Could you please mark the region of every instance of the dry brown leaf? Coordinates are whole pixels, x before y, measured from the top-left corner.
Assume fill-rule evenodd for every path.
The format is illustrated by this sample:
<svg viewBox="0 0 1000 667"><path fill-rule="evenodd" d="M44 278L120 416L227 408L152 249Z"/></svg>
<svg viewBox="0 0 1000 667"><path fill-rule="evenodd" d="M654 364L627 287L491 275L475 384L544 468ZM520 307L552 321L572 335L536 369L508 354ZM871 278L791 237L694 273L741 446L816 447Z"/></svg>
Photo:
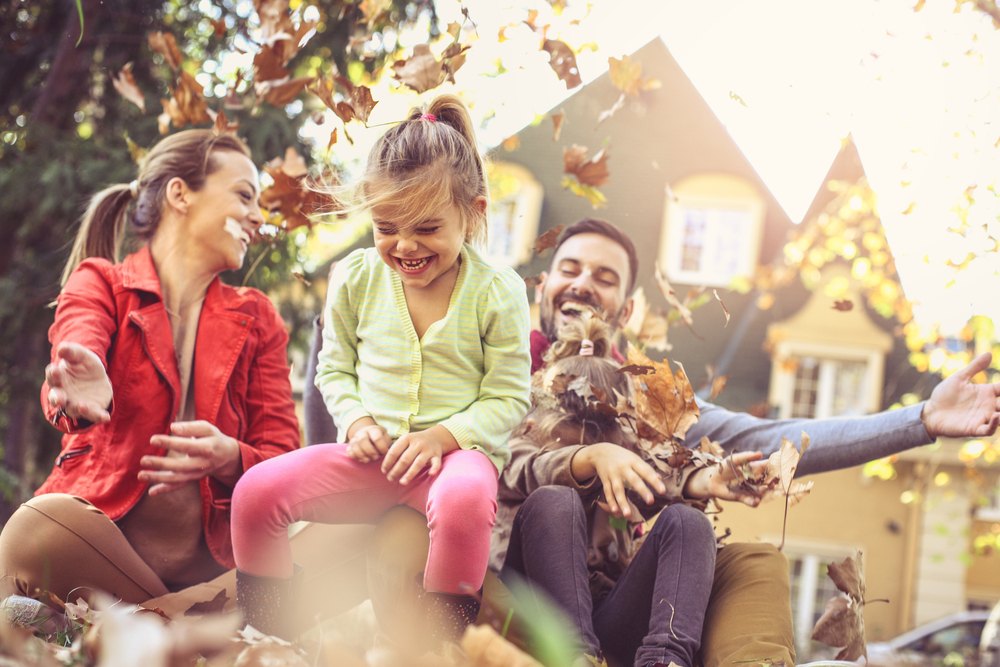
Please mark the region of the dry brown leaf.
<svg viewBox="0 0 1000 667"><path fill-rule="evenodd" d="M624 331L633 338L644 345L645 349L653 348L662 351L668 351L673 348L668 341L669 322L663 314L652 310L644 294L644 290L640 285L632 295L633 306L632 313L623 326Z"/></svg>
<svg viewBox="0 0 1000 667"><path fill-rule="evenodd" d="M203 98L203 88L189 72L182 71L179 78L177 87L172 89L173 99L179 112L187 122L194 125L213 122L207 111L207 106ZM178 125L178 118L171 114L176 129L182 128L184 124Z"/></svg>
<svg viewBox="0 0 1000 667"><path fill-rule="evenodd" d="M209 614L220 613L225 610L225 606L229 599L224 588L217 593L217 594L212 600L204 601L193 604L184 612L184 616L199 616Z"/></svg>
<svg viewBox="0 0 1000 667"><path fill-rule="evenodd" d="M553 141L558 141L565 118L565 113L561 112L560 113L552 114L551 118L553 122Z"/></svg>
<svg viewBox="0 0 1000 667"><path fill-rule="evenodd" d="M293 147L289 147L284 158L275 158L265 165L264 170L270 175L274 182L261 192L260 201L261 208L281 216L280 226L287 231L303 226L311 226L312 222L309 216L339 210L339 202L327 192L328 188L317 191L316 184L307 177L308 171L304 159ZM335 183L335 175L328 178Z"/></svg>
<svg viewBox="0 0 1000 667"><path fill-rule="evenodd" d="M227 27L224 19L211 19L211 25L212 25L215 37L222 38L226 35Z"/></svg>
<svg viewBox="0 0 1000 667"><path fill-rule="evenodd" d="M270 86L266 93L258 92L258 94L263 96L269 103L275 106L284 106L291 103L307 86L313 82L314 78L306 76L294 79L275 85Z"/></svg>
<svg viewBox="0 0 1000 667"><path fill-rule="evenodd" d="M721 393L725 386L729 376L719 376L712 379L712 389L709 398L714 399Z"/></svg>
<svg viewBox="0 0 1000 667"><path fill-rule="evenodd" d="M833 309L842 312L850 312L853 308L853 302L849 299L835 301L833 305Z"/></svg>
<svg viewBox="0 0 1000 667"><path fill-rule="evenodd" d="M239 123L231 123L229 122L224 110L220 110L216 116L213 127L213 133L217 135L225 133L235 133L239 128Z"/></svg>
<svg viewBox="0 0 1000 667"><path fill-rule="evenodd" d="M719 457L725 456L725 452L719 443L711 441L708 437L703 436L699 448L702 452Z"/></svg>
<svg viewBox="0 0 1000 667"><path fill-rule="evenodd" d="M641 376L633 377L636 411L640 420L647 423L663 436L683 439L687 431L698 419L700 412L696 402L694 392L682 368L678 368L676 374L671 371L667 363L653 362L630 343L628 350L627 362L631 365L654 367L654 373Z"/></svg>
<svg viewBox="0 0 1000 667"><path fill-rule="evenodd" d="M157 31L148 34L148 42L151 50L162 55L167 63L175 73L180 67L183 57L176 43L173 33Z"/></svg>
<svg viewBox="0 0 1000 667"><path fill-rule="evenodd" d="M115 89L127 100L135 104L144 114L145 110L145 104L144 95L137 85L131 71L132 63L127 63L117 75L112 76L112 82Z"/></svg>
<svg viewBox="0 0 1000 667"><path fill-rule="evenodd" d="M606 147L591 158L587 159L588 148L574 144L571 148L564 149L564 173L574 175L581 184L596 188L610 182L607 161L609 157Z"/></svg>
<svg viewBox="0 0 1000 667"><path fill-rule="evenodd" d="M583 84L580 76L573 50L564 41L544 39L541 49L550 54L550 65L557 75L559 79L565 82L567 89L571 89ZM533 23L528 24L535 30Z"/></svg>
<svg viewBox="0 0 1000 667"><path fill-rule="evenodd" d="M278 81L283 80L290 76L291 72L284 67L283 56L281 51L272 46L265 45L255 54L253 62L254 79L255 83L260 84L269 81Z"/></svg>
<svg viewBox="0 0 1000 667"><path fill-rule="evenodd" d="M626 94L637 96L640 91L658 88L662 85L658 80L642 76L642 65L638 62L633 63L629 55L625 55L620 59L609 57L609 73L612 83Z"/></svg>
<svg viewBox="0 0 1000 667"><path fill-rule="evenodd" d="M727 327L730 320L730 314L724 303L718 293L716 289L713 289L713 293L716 299L720 304L724 312L726 320L726 325Z"/></svg>
<svg viewBox="0 0 1000 667"><path fill-rule="evenodd" d="M865 583L862 565L862 555L860 551L840 563L828 564L828 574L835 584L844 594L830 599L827 603L823 614L814 628L812 639L834 646L844 646L836 656L837 660L855 661L863 655L867 661L863 608L865 604Z"/></svg>
<svg viewBox="0 0 1000 667"><path fill-rule="evenodd" d="M665 275L661 270L657 261L654 266L654 275L661 292L671 306L676 309L681 318L689 327L693 325L693 320L691 311L678 300L675 293Z"/></svg>
<svg viewBox="0 0 1000 667"><path fill-rule="evenodd" d="M535 253L540 256L545 256L542 254L558 245L558 239L563 229L563 225L560 224L549 230L537 238L534 248Z"/></svg>
<svg viewBox="0 0 1000 667"><path fill-rule="evenodd" d="M414 47L412 55L408 58L396 61L391 66L393 77L417 92L422 93L437 87L447 80L454 81L454 74L464 61L464 53L469 47L465 46L451 45L446 50L441 61L434 57L428 44L419 44Z"/></svg>
<svg viewBox="0 0 1000 667"><path fill-rule="evenodd" d="M335 127L331 133L327 148L328 151L336 144L338 139L337 135L339 130Z"/></svg>

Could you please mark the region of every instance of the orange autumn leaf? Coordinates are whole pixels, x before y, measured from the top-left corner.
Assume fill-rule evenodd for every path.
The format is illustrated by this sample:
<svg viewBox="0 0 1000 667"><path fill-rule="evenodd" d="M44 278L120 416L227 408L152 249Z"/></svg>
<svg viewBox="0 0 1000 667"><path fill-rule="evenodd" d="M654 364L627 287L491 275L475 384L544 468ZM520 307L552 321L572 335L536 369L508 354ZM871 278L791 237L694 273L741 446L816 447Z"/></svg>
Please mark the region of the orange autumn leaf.
<svg viewBox="0 0 1000 667"><path fill-rule="evenodd" d="M719 376L712 379L712 387L711 392L709 398L714 399L721 393L725 386L729 376Z"/></svg>
<svg viewBox="0 0 1000 667"><path fill-rule="evenodd" d="M215 37L220 38L224 37L226 33L227 27L225 21L222 19L213 19L210 21L213 28L214 33Z"/></svg>
<svg viewBox="0 0 1000 667"><path fill-rule="evenodd" d="M563 229L563 225L559 224L537 238L534 248L535 253L540 256L545 256L542 254L558 245L558 239Z"/></svg>
<svg viewBox="0 0 1000 667"><path fill-rule="evenodd" d="M163 56L166 62L174 72L178 71L183 58L172 33L157 31L148 34L148 42L151 50Z"/></svg>
<svg viewBox="0 0 1000 667"><path fill-rule="evenodd" d="M700 412L695 399L694 391L681 366L674 374L667 363L655 362L648 358L634 346L630 344L628 350L627 361L629 365L653 367L654 373L640 376L633 376L636 412L639 418L663 437L683 439L687 431L699 418Z"/></svg>
<svg viewBox="0 0 1000 667"><path fill-rule="evenodd" d="M145 110L145 105L144 94L137 86L131 71L132 63L127 63L120 71L117 75L112 75L112 82L114 87L124 98L137 106L144 114Z"/></svg>
<svg viewBox="0 0 1000 667"><path fill-rule="evenodd" d="M266 94L263 89L259 91L269 103L275 106L284 106L295 100L298 96L315 78L307 76L293 79L283 83L267 87Z"/></svg>
<svg viewBox="0 0 1000 667"><path fill-rule="evenodd" d="M835 301L833 305L833 309L842 312L847 312L853 310L853 302L849 299Z"/></svg>
<svg viewBox="0 0 1000 667"><path fill-rule="evenodd" d="M335 127L331 133L327 148L329 151L337 143L338 137L338 129Z"/></svg>
<svg viewBox="0 0 1000 667"><path fill-rule="evenodd" d="M216 116L213 127L213 134L218 135L225 133L235 133L239 128L239 123L229 123L229 122L224 110L220 110Z"/></svg>
<svg viewBox="0 0 1000 667"><path fill-rule="evenodd" d="M561 112L560 113L552 114L551 118L553 122L553 141L558 141L565 118L565 113Z"/></svg>
<svg viewBox="0 0 1000 667"><path fill-rule="evenodd" d="M212 123L212 118L208 115L207 106L203 98L203 88L189 72L182 71L176 88L172 89L173 95L179 110L190 124Z"/></svg>
<svg viewBox="0 0 1000 667"><path fill-rule="evenodd" d="M287 231L303 226L311 226L310 215L338 210L338 203L333 196L324 191L318 191L315 183L308 178L308 172L304 158L292 147L288 147L284 158L275 158L265 165L264 169L271 177L274 183L261 192L260 205L264 210L281 215L280 226ZM333 180L335 185L335 175L328 180Z"/></svg>
<svg viewBox="0 0 1000 667"><path fill-rule="evenodd" d="M574 144L571 148L564 149L564 172L575 176L581 184L595 188L610 182L607 161L609 157L606 147L591 158L587 159L588 148Z"/></svg>
<svg viewBox="0 0 1000 667"><path fill-rule="evenodd" d="M540 49L550 53L550 65L557 75L559 79L565 82L567 89L571 89L583 84L581 79L573 50L564 41L545 39Z"/></svg>

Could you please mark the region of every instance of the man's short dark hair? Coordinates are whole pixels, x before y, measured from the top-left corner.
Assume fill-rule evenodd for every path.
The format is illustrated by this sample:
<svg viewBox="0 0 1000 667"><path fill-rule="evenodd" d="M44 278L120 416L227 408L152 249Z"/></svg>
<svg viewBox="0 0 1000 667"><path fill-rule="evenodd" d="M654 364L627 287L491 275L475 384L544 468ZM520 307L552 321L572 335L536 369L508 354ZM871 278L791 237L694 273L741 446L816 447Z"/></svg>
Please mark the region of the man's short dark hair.
<svg viewBox="0 0 1000 667"><path fill-rule="evenodd" d="M636 249L631 239L615 225L604 220L587 218L576 222L566 228L553 253L553 261L561 246L572 236L583 233L592 233L601 235L615 242L625 250L628 258L630 275L629 276L627 294L631 294L634 288L638 271L638 259Z"/></svg>

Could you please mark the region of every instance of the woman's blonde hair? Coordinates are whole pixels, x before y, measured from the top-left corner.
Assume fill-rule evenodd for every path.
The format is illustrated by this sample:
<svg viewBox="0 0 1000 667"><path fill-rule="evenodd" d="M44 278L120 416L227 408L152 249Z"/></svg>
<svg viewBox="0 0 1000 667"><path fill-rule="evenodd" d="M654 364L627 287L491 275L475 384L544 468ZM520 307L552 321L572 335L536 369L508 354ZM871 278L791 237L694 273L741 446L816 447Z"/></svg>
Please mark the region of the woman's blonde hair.
<svg viewBox="0 0 1000 667"><path fill-rule="evenodd" d="M230 133L216 134L206 128L179 132L160 140L141 161L137 180L130 184L118 184L107 187L92 197L80 223L70 256L62 274L61 285L65 285L69 277L82 261L94 256L118 262L126 225L130 220L133 233L138 240L147 241L153 237L161 221L167 183L175 177L181 178L191 190L198 191L204 186L206 178L220 167L212 157L216 151L232 151L250 157L250 151L241 139ZM135 200L132 216L128 215L129 205Z"/></svg>
<svg viewBox="0 0 1000 667"><path fill-rule="evenodd" d="M536 391L552 393L553 384L560 375L566 378L583 378L595 394L603 394L603 402L598 395L593 401L572 390L567 390L555 397L559 410L535 408L514 432L514 436L532 433L535 440L541 443L548 442L557 428L572 425L580 427L579 445L605 441L623 445L624 436L623 429L615 416L596 408L596 403L605 403L612 408L617 405L619 395L626 398L631 397L632 383L628 374L618 372L620 365L610 357L613 345L610 326L596 314L585 313L578 319L572 320L560 328L557 339L543 356L546 366L536 373L533 382ZM592 347L592 354L581 354L586 340Z"/></svg>
<svg viewBox="0 0 1000 667"><path fill-rule="evenodd" d="M453 204L459 208L465 225L465 241L479 245L486 239L486 219L473 202L479 197L489 198L485 164L478 150L471 116L467 107L458 96L447 94L436 97L426 108L411 108L406 120L387 131L377 142L370 152L365 170L357 184L364 200L364 209L380 208L387 212L398 229L409 229L436 215L444 207Z"/></svg>

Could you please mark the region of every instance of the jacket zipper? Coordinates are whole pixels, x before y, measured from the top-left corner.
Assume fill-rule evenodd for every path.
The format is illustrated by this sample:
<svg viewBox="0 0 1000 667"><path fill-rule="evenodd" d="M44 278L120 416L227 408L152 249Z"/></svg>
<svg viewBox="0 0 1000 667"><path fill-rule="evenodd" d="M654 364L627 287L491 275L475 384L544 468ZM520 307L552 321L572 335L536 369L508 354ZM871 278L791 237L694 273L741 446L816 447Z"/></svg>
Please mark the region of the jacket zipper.
<svg viewBox="0 0 1000 667"><path fill-rule="evenodd" d="M57 460L56 465L61 468L64 462L70 459L78 457L90 452L92 450L93 446L89 444L84 447L77 449L70 450L60 455Z"/></svg>
<svg viewBox="0 0 1000 667"><path fill-rule="evenodd" d="M239 427L238 432L239 437L243 438L243 424L242 415L235 405L232 396L231 387L227 382L226 391L227 398L232 409L238 419L238 423Z"/></svg>

